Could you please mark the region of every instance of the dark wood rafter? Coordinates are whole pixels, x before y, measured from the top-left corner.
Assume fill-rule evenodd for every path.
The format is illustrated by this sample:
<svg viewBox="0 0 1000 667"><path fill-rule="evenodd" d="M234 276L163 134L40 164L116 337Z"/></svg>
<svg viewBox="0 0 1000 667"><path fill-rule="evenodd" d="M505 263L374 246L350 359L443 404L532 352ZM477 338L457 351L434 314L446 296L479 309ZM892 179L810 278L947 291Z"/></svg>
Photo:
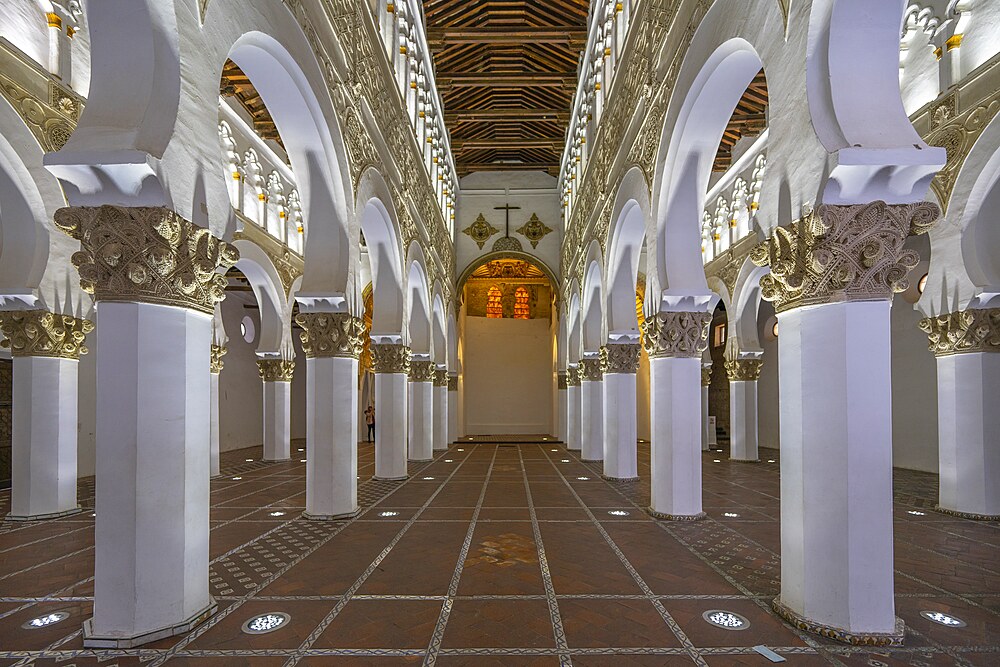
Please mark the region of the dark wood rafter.
<svg viewBox="0 0 1000 667"><path fill-rule="evenodd" d="M429 41L434 57L437 84L444 103L444 114L459 175L481 170L541 170L557 176L577 80L580 53L585 47L589 1L580 0L424 0L424 9Z"/></svg>
<svg viewBox="0 0 1000 667"><path fill-rule="evenodd" d="M732 148L744 135L753 136L761 133L767 125L768 89L763 68L755 77L746 90L738 103L722 137L713 165L713 171L724 172L732 165Z"/></svg>
<svg viewBox="0 0 1000 667"><path fill-rule="evenodd" d="M231 60L227 60L224 65L220 85L220 95L227 97L234 97L246 112L251 116L255 132L262 138L275 141L284 147L273 118L247 75Z"/></svg>

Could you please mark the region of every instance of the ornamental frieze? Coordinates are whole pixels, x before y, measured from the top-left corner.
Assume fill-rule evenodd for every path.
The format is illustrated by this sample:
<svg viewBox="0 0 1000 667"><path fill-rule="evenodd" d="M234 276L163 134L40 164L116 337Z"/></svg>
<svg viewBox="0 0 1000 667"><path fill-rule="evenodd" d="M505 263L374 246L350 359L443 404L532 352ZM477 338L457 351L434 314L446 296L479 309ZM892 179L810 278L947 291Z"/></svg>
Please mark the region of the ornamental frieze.
<svg viewBox="0 0 1000 667"><path fill-rule="evenodd" d="M239 253L236 248L212 235L209 230L195 225L168 208L160 207L129 207L105 205L98 207L72 207L58 209L55 214L55 223L58 228L81 243L81 250L72 255L72 261L79 271L82 290L94 295L96 301L121 301L151 303L189 308L212 314L216 303L224 300L227 281L218 269L228 270L239 260Z"/></svg>
<svg viewBox="0 0 1000 667"><path fill-rule="evenodd" d="M594 358L587 358L581 359L578 367L578 371L581 381L589 381L594 382L603 380L601 360L598 356Z"/></svg>
<svg viewBox="0 0 1000 667"><path fill-rule="evenodd" d="M257 361L258 369L261 380L266 383L271 382L290 382L293 380L295 364L294 360L287 360L279 358L259 358Z"/></svg>
<svg viewBox="0 0 1000 667"><path fill-rule="evenodd" d="M85 343L86 334L94 331L94 324L88 320L67 315L55 314L44 309L17 311L0 311L0 330L4 336L0 346L10 349L13 357L48 357L78 360L80 355L89 353Z"/></svg>
<svg viewBox="0 0 1000 667"><path fill-rule="evenodd" d="M222 357L228 353L228 347L212 344L210 354L210 372L213 374L220 374L224 367L224 363Z"/></svg>
<svg viewBox="0 0 1000 667"><path fill-rule="evenodd" d="M411 349L403 344L394 343L372 344L373 364L374 373L395 374L409 374L411 365Z"/></svg>
<svg viewBox="0 0 1000 667"><path fill-rule="evenodd" d="M317 313L300 313L295 320L304 329L299 335L306 358L344 357L359 358L363 349L366 332L363 320L348 313L315 312Z"/></svg>
<svg viewBox="0 0 1000 667"><path fill-rule="evenodd" d="M651 358L662 357L700 357L708 345L708 331L712 315L706 312L672 312L662 311L644 321L642 329L642 343L647 353Z"/></svg>
<svg viewBox="0 0 1000 667"><path fill-rule="evenodd" d="M936 222L940 212L935 204L926 202L892 205L879 201L868 204L850 205L821 205L815 214L806 216L788 227L777 227L769 240L755 247L750 254L751 261L758 266L770 266L770 273L760 279L761 297L774 303L776 311L780 312L806 305L863 300L889 300L893 293L905 291L909 285L907 275L919 262L919 253L902 247L908 236L926 233Z"/></svg>
<svg viewBox="0 0 1000 667"><path fill-rule="evenodd" d="M763 361L760 359L751 359L734 359L725 361L724 365L727 376L730 381L754 381L758 380L761 372Z"/></svg>
<svg viewBox="0 0 1000 667"><path fill-rule="evenodd" d="M434 362L429 360L411 360L409 370L409 382L433 382L435 378L436 372Z"/></svg>
<svg viewBox="0 0 1000 667"><path fill-rule="evenodd" d="M603 373L622 374L635 374L638 369L641 351L639 343L618 343L603 346L600 351L600 356Z"/></svg>
<svg viewBox="0 0 1000 667"><path fill-rule="evenodd" d="M967 353L986 352L1000 352L1000 307L990 309L973 309L954 312L939 316L922 319L919 324L920 329L928 334L930 351L939 356Z"/></svg>

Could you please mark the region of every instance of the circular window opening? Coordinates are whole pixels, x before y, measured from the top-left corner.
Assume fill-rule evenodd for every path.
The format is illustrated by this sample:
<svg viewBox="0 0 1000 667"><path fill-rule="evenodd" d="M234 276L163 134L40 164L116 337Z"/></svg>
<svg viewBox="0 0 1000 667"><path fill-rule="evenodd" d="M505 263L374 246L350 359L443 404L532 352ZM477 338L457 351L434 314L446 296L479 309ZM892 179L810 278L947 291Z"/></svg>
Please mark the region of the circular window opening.
<svg viewBox="0 0 1000 667"><path fill-rule="evenodd" d="M240 324L241 337L248 343L253 343L255 339L255 326L251 316L244 316Z"/></svg>

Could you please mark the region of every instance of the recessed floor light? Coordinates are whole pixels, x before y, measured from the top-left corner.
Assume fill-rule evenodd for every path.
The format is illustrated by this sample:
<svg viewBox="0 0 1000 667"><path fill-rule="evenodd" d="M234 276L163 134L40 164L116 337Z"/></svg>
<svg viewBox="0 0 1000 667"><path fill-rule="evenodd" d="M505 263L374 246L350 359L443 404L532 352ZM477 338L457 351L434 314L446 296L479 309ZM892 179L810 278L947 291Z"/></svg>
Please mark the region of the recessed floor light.
<svg viewBox="0 0 1000 667"><path fill-rule="evenodd" d="M552 449L549 451L553 452L557 452L559 450L557 449Z"/></svg>
<svg viewBox="0 0 1000 667"><path fill-rule="evenodd" d="M459 452L463 452L466 451L462 448L458 448L457 451Z"/></svg>
<svg viewBox="0 0 1000 667"><path fill-rule="evenodd" d="M453 459L445 459L444 462L451 463L453 462Z"/></svg>
<svg viewBox="0 0 1000 667"><path fill-rule="evenodd" d="M911 510L907 512L909 514L917 516L925 516L925 512L915 510Z"/></svg>
<svg viewBox="0 0 1000 667"><path fill-rule="evenodd" d="M70 616L69 612L63 611L56 611L40 617L34 618L24 623L21 627L25 629L38 629L50 626L64 620Z"/></svg>
<svg viewBox="0 0 1000 667"><path fill-rule="evenodd" d="M270 513L270 516L275 517L277 517L285 515L285 511L275 511Z"/></svg>
<svg viewBox="0 0 1000 667"><path fill-rule="evenodd" d="M281 612L271 612L255 616L245 622L241 628L244 633L256 635L268 633L276 630L290 622L291 618L288 614Z"/></svg>
<svg viewBox="0 0 1000 667"><path fill-rule="evenodd" d="M716 459L712 461L716 463L721 463L721 461L722 460Z"/></svg>
<svg viewBox="0 0 1000 667"><path fill-rule="evenodd" d="M426 477L421 478L426 481L434 480L435 478L432 476L424 476Z"/></svg>
<svg viewBox="0 0 1000 667"><path fill-rule="evenodd" d="M92 517L96 517L96 512L95 512L91 514Z"/></svg>
<svg viewBox="0 0 1000 667"><path fill-rule="evenodd" d="M749 620L742 616L733 612L722 610L709 610L703 613L703 617L705 621L717 627L729 630L746 630L750 625Z"/></svg>
<svg viewBox="0 0 1000 667"><path fill-rule="evenodd" d="M235 482L236 481L242 480L242 477L240 476L236 476L232 478Z"/></svg>
<svg viewBox="0 0 1000 667"><path fill-rule="evenodd" d="M383 517L389 517L398 516L399 512L395 511L383 511L378 514L378 516Z"/></svg>
<svg viewBox="0 0 1000 667"><path fill-rule="evenodd" d="M921 611L919 615L933 622L950 627L965 627L967 624L962 620L942 612Z"/></svg>
<svg viewBox="0 0 1000 667"><path fill-rule="evenodd" d="M303 463L307 462L307 459L300 459L300 462Z"/></svg>
<svg viewBox="0 0 1000 667"><path fill-rule="evenodd" d="M245 462L253 462L254 459L250 458L246 459L245 458Z"/></svg>
<svg viewBox="0 0 1000 667"><path fill-rule="evenodd" d="M582 477L577 477L577 480L584 481L589 481L590 479L591 478L584 476L580 476Z"/></svg>
<svg viewBox="0 0 1000 667"><path fill-rule="evenodd" d="M542 439L543 441L547 441L548 439L547 437L543 437Z"/></svg>
<svg viewBox="0 0 1000 667"><path fill-rule="evenodd" d="M731 512L725 512L724 511L723 516L733 518L734 518L741 516L737 513Z"/></svg>
<svg viewBox="0 0 1000 667"><path fill-rule="evenodd" d="M630 514L628 511L622 510L610 510L607 514L614 516L627 516Z"/></svg>
<svg viewBox="0 0 1000 667"><path fill-rule="evenodd" d="M767 462L770 463L774 463L777 462L773 459L768 459Z"/></svg>
<svg viewBox="0 0 1000 667"><path fill-rule="evenodd" d="M299 452L303 452L304 450L304 448L298 448L297 451Z"/></svg>
<svg viewBox="0 0 1000 667"><path fill-rule="evenodd" d="M569 463L571 461L567 459L562 459L561 462L565 463Z"/></svg>

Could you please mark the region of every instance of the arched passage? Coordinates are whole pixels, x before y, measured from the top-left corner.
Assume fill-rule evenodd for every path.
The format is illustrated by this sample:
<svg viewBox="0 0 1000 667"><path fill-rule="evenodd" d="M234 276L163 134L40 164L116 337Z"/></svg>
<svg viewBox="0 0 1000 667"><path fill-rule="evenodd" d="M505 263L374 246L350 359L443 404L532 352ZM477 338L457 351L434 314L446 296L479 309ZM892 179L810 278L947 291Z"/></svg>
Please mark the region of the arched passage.
<svg viewBox="0 0 1000 667"><path fill-rule="evenodd" d="M371 169L364 173L358 187L356 209L363 246L362 251L367 253L371 269L371 280L373 289L372 304L372 335L402 335L404 299L403 292L403 265L399 229L394 206L387 186L379 173Z"/></svg>

